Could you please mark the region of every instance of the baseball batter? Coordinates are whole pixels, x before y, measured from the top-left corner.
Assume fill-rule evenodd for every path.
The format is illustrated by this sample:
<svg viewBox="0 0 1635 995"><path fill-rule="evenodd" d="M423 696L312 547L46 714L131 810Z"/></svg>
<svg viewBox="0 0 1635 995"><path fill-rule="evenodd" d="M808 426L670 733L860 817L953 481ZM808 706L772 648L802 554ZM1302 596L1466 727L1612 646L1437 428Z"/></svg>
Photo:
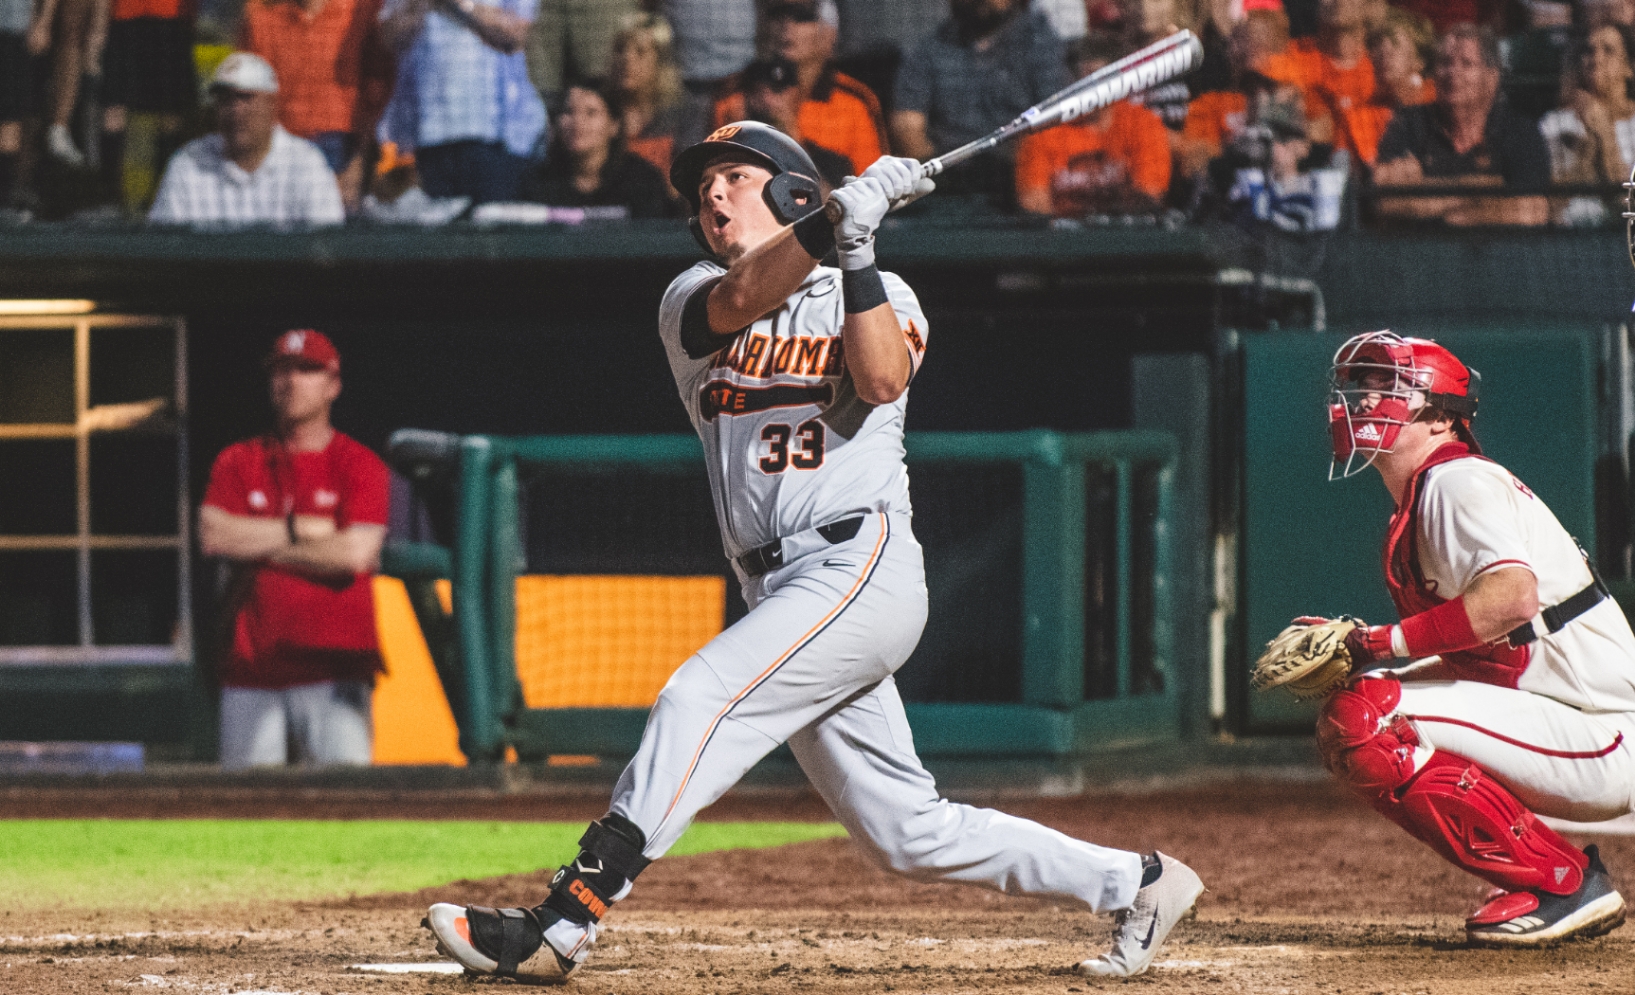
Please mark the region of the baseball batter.
<svg viewBox="0 0 1635 995"><path fill-rule="evenodd" d="M674 280L660 305L660 332L684 406L703 443L721 533L751 611L680 666L657 699L637 754L618 781L609 814L589 826L578 857L559 871L543 904L526 910L434 905L425 921L443 950L471 971L533 981L561 980L583 963L608 907L626 895L640 872L672 846L699 811L719 798L764 756L784 741L853 840L882 865L918 879L971 882L1009 893L1058 897L1119 914L1112 950L1079 966L1087 973L1128 976L1146 969L1172 927L1204 890L1196 874L1174 858L1104 849L1008 814L946 802L919 761L892 673L910 657L926 620L927 600L921 550L913 534L903 438L907 389L929 342L925 316L908 285L874 265L874 231L889 211L931 190L914 160L884 157L822 201L815 166L797 143L767 126L746 122L726 126L676 158L670 180L693 207L692 229L711 256ZM837 251L839 268L818 264Z"/></svg>
<svg viewBox="0 0 1635 995"><path fill-rule="evenodd" d="M1344 641L1354 667L1375 668L1331 694L1320 711L1317 737L1327 766L1375 808L1447 859L1498 887L1465 924L1470 941L1490 945L1534 946L1609 932L1624 921L1625 907L1593 845L1580 851L1535 817L1543 815L1578 821L1607 820L1631 811L1635 774L1635 636L1578 545L1526 484L1483 455L1471 428L1480 376L1432 341L1378 332L1353 337L1335 354L1330 410L1335 472L1344 477L1373 465L1396 502L1383 553L1387 582L1401 622L1352 628ZM1329 620L1306 616L1296 625L1327 625Z"/></svg>

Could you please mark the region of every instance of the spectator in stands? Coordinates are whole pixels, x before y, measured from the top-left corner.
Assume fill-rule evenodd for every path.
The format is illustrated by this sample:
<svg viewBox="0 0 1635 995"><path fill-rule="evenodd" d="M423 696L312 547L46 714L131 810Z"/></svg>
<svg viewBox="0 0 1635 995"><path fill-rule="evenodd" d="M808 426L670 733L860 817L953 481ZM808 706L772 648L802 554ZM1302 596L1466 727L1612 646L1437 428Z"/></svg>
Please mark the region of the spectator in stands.
<svg viewBox="0 0 1635 995"><path fill-rule="evenodd" d="M276 121L278 81L271 67L257 55L236 51L221 63L211 82L218 131L185 145L169 162L148 220L162 224L219 225L236 226L262 224L286 226L339 224L346 218L336 179L316 146L285 131Z"/></svg>
<svg viewBox="0 0 1635 995"><path fill-rule="evenodd" d="M1552 179L1559 184L1618 184L1628 179L1635 160L1635 101L1631 95L1635 82L1635 31L1619 25L1605 24L1581 34L1575 46L1576 73L1571 76L1573 84L1567 105L1544 116L1539 127L1550 153ZM1563 204L1562 221L1571 224L1593 224L1601 222L1606 210L1599 199L1580 197Z"/></svg>
<svg viewBox="0 0 1635 995"><path fill-rule="evenodd" d="M1337 124L1350 108L1363 105L1373 99L1376 87L1374 71L1367 47L1369 5L1363 0L1320 0L1317 37L1295 39L1284 54L1266 59L1260 71L1269 78L1299 87L1306 101L1305 114L1310 124L1310 139L1322 143L1332 142L1351 153Z"/></svg>
<svg viewBox="0 0 1635 995"><path fill-rule="evenodd" d="M1591 28L1606 24L1614 24L1635 28L1635 0L1583 0L1579 5L1579 17L1584 27Z"/></svg>
<svg viewBox="0 0 1635 995"><path fill-rule="evenodd" d="M624 207L632 218L666 217L675 214L666 179L649 161L627 150L622 139L623 110L616 93L603 83L570 84L555 123L551 147L544 162L531 168L522 181L520 196L522 200L564 207Z"/></svg>
<svg viewBox="0 0 1635 995"><path fill-rule="evenodd" d="M949 0L951 17L909 51L898 74L891 124L892 145L898 154L925 159L967 143L1004 124L1031 105L1061 89L1069 81L1061 43L1042 14L1029 10L1023 0ZM1007 203L1014 194L1014 162L1000 149L938 179L944 193L982 193Z"/></svg>
<svg viewBox="0 0 1635 995"><path fill-rule="evenodd" d="M1563 88L1563 76L1570 76L1574 68L1575 20L1588 24L1588 18L1576 19L1570 4L1543 0L1512 1L1506 4L1505 30L1499 43L1504 71L1504 92L1512 110L1534 120L1560 106L1566 92Z"/></svg>
<svg viewBox="0 0 1635 995"><path fill-rule="evenodd" d="M1254 87L1267 83L1259 70L1266 60L1285 51L1289 42L1287 17L1281 8L1252 10L1233 29L1229 47L1231 89L1204 93L1193 100L1188 108L1183 132L1174 142L1177 167L1184 176L1194 177L1202 173L1209 161L1220 156L1247 124L1250 92Z"/></svg>
<svg viewBox="0 0 1635 995"><path fill-rule="evenodd" d="M281 334L266 361L275 431L231 445L216 458L199 515L201 552L232 563L214 663L221 701L220 763L228 770L290 763L367 765L372 761L372 687L382 666L376 633L372 575L377 569L388 518L388 470L375 453L333 428L329 414L341 390L339 354L328 338L310 329Z"/></svg>
<svg viewBox="0 0 1635 995"><path fill-rule="evenodd" d="M1438 45L1434 74L1437 97L1435 103L1399 109L1380 142L1374 180L1380 186L1489 186L1526 192L1542 190L1549 182L1549 155L1537 126L1512 112L1499 96L1500 68L1497 42L1490 30L1463 25L1451 29ZM1465 196L1382 199L1378 208L1381 216L1440 221L1454 225L1497 224L1539 225L1547 220L1547 206L1543 196L1521 195L1484 197Z"/></svg>
<svg viewBox="0 0 1635 995"><path fill-rule="evenodd" d="M1193 28L1192 9L1174 0L1118 0L1126 51L1132 51L1153 43L1181 28ZM1184 127L1192 94L1191 81L1184 77L1160 85L1135 96L1132 101L1152 109L1169 129L1179 133Z"/></svg>
<svg viewBox="0 0 1635 995"><path fill-rule="evenodd" d="M46 135L46 149L52 157L71 167L80 168L86 164L85 155L74 142L70 128L83 77L100 75L102 50L105 42L109 0L39 0L27 37L28 49L33 56L45 58L49 65L47 92L48 129Z"/></svg>
<svg viewBox="0 0 1635 995"><path fill-rule="evenodd" d="M32 0L0 0L0 212L10 211L17 203L19 164L23 134L23 122L32 115L33 72L26 39L32 20Z"/></svg>
<svg viewBox="0 0 1635 995"><path fill-rule="evenodd" d="M193 52L194 36L194 5L183 0L112 0L103 76L100 170L104 199L117 205L124 202L125 139L131 113L153 115L158 129L152 162L167 163L182 139L189 117L196 108L198 88Z"/></svg>
<svg viewBox="0 0 1635 995"><path fill-rule="evenodd" d="M1259 94L1251 106L1251 119L1224 156L1211 164L1203 201L1203 214L1218 216L1251 231L1269 229L1293 234L1333 230L1339 222L1348 172L1348 157L1334 154L1332 146L1309 141L1303 94L1285 84L1281 89Z"/></svg>
<svg viewBox="0 0 1635 995"><path fill-rule="evenodd" d="M874 93L863 83L835 69L831 61L838 35L838 11L833 0L776 0L766 8L767 33L774 54L795 67L800 137L845 156L850 162L849 175L859 175L885 152L885 127L880 104ZM716 102L713 122L717 127L746 117L745 86Z"/></svg>
<svg viewBox="0 0 1635 995"><path fill-rule="evenodd" d="M1457 25L1478 25L1497 30L1503 18L1505 0L1393 0L1394 5L1429 19L1438 38Z"/></svg>
<svg viewBox="0 0 1635 995"><path fill-rule="evenodd" d="M554 106L568 84L576 80L606 78L609 74L609 60L615 39L626 19L643 11L641 0L538 0L526 44L526 61L530 77L538 92Z"/></svg>
<svg viewBox="0 0 1635 995"><path fill-rule="evenodd" d="M433 198L470 197L477 203L514 200L522 174L547 127L544 104L529 80L523 51L534 13L534 0L386 0L382 15L382 38L399 59L395 88L379 131L381 138L414 155L423 191Z"/></svg>
<svg viewBox="0 0 1635 995"><path fill-rule="evenodd" d="M663 10L675 33L675 52L685 91L676 148L685 148L701 140L711 129L715 101L729 80L756 57L757 27L757 0L662 0Z"/></svg>
<svg viewBox="0 0 1635 995"><path fill-rule="evenodd" d="M744 98L743 117L771 125L800 142L818 168L821 180L831 188L842 184L846 176L855 174L850 160L839 152L819 145L804 135L801 111L804 105L799 87L795 64L780 56L755 61L745 68L738 79L738 91Z"/></svg>
<svg viewBox="0 0 1635 995"><path fill-rule="evenodd" d="M317 145L339 180L342 198L349 211L355 211L363 197L366 165L376 127L391 93L394 71L391 55L379 35L378 23L382 0L248 0L243 11L243 47L270 62L280 83L278 118L284 129Z"/></svg>
<svg viewBox="0 0 1635 995"><path fill-rule="evenodd" d="M683 93L679 69L674 59L672 27L660 14L639 13L627 17L614 42L610 73L610 81L623 107L623 132L627 149L652 163L666 178L675 153L676 136L680 126Z"/></svg>
<svg viewBox="0 0 1635 995"><path fill-rule="evenodd" d="M1078 218L1089 214L1131 214L1152 212L1170 186L1171 162L1167 130L1156 114L1148 108L1124 101L1023 139L1017 153L1016 182L1018 206L1030 213ZM1072 65L1080 78L1114 61L1122 52L1117 42L1104 37L1082 39L1070 46Z"/></svg>
<svg viewBox="0 0 1635 995"><path fill-rule="evenodd" d="M1337 120L1339 145L1352 151L1365 165L1372 166L1376 163L1379 141L1397 109L1431 103L1435 98L1435 86L1424 74L1434 49L1434 39L1428 22L1422 16L1397 8L1390 8L1382 24L1369 33L1369 50L1376 77L1375 95L1370 101L1347 108Z"/></svg>

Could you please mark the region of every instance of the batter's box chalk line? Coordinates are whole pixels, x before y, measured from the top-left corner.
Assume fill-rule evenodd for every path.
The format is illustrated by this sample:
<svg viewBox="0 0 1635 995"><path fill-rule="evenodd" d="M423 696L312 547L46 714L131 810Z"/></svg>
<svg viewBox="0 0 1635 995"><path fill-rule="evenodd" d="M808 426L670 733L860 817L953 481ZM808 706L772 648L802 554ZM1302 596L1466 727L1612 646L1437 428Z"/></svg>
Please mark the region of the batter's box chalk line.
<svg viewBox="0 0 1635 995"><path fill-rule="evenodd" d="M351 970L368 973L383 974L439 974L454 975L463 973L464 968L455 962L429 962L427 963L383 963L350 965Z"/></svg>

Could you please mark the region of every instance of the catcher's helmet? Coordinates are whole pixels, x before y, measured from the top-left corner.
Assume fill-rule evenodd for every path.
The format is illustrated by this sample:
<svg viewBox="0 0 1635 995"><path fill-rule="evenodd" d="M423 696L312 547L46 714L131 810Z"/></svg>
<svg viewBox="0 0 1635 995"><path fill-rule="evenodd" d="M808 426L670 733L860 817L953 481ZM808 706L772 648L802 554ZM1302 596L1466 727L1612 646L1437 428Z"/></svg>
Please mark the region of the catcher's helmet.
<svg viewBox="0 0 1635 995"><path fill-rule="evenodd" d="M1329 478L1348 477L1371 465L1378 454L1392 452L1401 430L1429 406L1453 417L1455 434L1478 454L1481 450L1469 425L1476 413L1481 376L1444 347L1431 340L1400 337L1386 330L1353 336L1340 346L1333 359L1329 400L1329 415L1333 457Z"/></svg>
<svg viewBox="0 0 1635 995"><path fill-rule="evenodd" d="M822 207L818 170L808 153L791 137L766 124L749 121L741 121L718 128L703 141L684 150L672 164L669 176L671 184L689 204L692 216L689 225L695 237L706 250L712 252L697 221L700 205L700 183L704 169L711 160L723 154L733 154L774 173L763 190L763 197L775 217L783 224L790 224Z"/></svg>

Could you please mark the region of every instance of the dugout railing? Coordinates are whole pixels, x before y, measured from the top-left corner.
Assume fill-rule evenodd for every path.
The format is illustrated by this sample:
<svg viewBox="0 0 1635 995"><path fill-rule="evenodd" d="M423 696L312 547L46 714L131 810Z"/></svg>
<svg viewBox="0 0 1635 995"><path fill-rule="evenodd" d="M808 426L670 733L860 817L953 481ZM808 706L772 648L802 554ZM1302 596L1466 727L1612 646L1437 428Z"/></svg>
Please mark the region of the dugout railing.
<svg viewBox="0 0 1635 995"><path fill-rule="evenodd" d="M1174 737L1178 724L1170 614L1171 507L1177 444L1168 433L1149 431L1081 433L1026 431L1005 433L914 432L907 436L908 465L915 487L916 529L926 550L933 616L925 640L899 676L918 748L926 756L958 758L1066 757L1107 746ZM455 508L451 548L423 544L392 547L385 568L405 579L458 726L462 751L475 762L495 760L511 746L523 760L561 754L618 757L633 754L645 724L647 707L529 707L518 674L518 591L532 574L586 563L560 551L563 543L594 547L590 570L653 573L651 565L627 555L628 547L657 544L652 535L686 530L711 546L718 576L725 567L708 502L681 492L703 479L701 445L692 436L573 436L512 438L478 435L447 439L440 456ZM432 579L446 572L453 589L449 614L431 588ZM735 582L718 587L736 601ZM666 664L670 670L684 662L685 651ZM597 531L592 537L545 533Z"/></svg>

